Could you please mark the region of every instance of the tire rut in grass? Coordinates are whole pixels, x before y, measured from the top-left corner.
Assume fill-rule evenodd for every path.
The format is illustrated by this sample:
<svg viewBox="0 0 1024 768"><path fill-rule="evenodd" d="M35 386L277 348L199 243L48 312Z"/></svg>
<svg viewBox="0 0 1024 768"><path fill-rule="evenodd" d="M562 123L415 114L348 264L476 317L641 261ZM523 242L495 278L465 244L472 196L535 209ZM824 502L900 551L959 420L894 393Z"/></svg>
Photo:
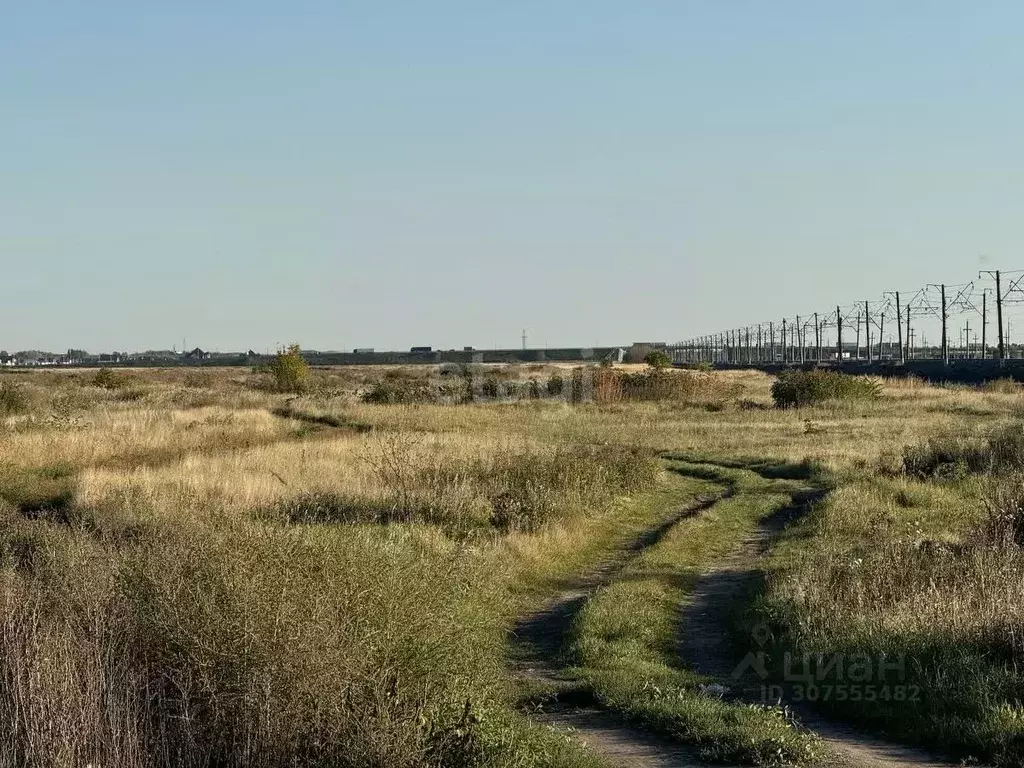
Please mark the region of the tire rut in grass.
<svg viewBox="0 0 1024 768"><path fill-rule="evenodd" d="M693 751L676 742L623 724L619 718L596 707L594 702L573 689L571 681L562 673L559 658L574 619L592 592L600 587L609 584L628 562L645 550L657 544L677 523L706 511L732 492L727 488L722 493L685 507L654 528L648 529L621 548L619 555L575 580L567 589L547 602L543 608L522 618L513 629L513 646L517 652L512 664L513 675L518 679L559 692L549 696L544 706L529 714L536 722L570 732L611 765L626 768L696 768L705 764L696 759Z"/></svg>
<svg viewBox="0 0 1024 768"><path fill-rule="evenodd" d="M805 512L814 501L824 497L824 491L795 499L793 503L763 521L754 533L747 537L740 546L700 577L692 590L689 603L683 611L680 654L696 671L714 678L729 689L731 694L752 702L761 702L760 681L747 687L739 686L733 674L742 660L734 649L731 627L732 616L749 594L750 588L758 577L759 562L766 554L772 542L788 523ZM803 726L814 732L824 740L835 758L827 764L861 768L882 768L886 766L914 766L918 768L951 768L960 764L940 761L921 751L888 742L826 717L806 706L783 700L782 704L790 708Z"/></svg>

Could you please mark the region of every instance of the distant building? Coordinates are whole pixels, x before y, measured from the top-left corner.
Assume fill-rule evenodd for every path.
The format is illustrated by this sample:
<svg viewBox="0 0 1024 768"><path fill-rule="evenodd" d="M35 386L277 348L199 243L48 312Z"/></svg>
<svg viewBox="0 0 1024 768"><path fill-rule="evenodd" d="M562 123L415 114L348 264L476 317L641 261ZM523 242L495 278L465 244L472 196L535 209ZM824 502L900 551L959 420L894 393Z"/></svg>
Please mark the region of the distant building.
<svg viewBox="0 0 1024 768"><path fill-rule="evenodd" d="M353 351L354 354L371 354L375 352L375 348L369 348L363 347L365 348L355 348Z"/></svg>
<svg viewBox="0 0 1024 768"><path fill-rule="evenodd" d="M201 348L197 347L185 354L185 358L191 360L201 360L210 358L210 353L205 352Z"/></svg>
<svg viewBox="0 0 1024 768"><path fill-rule="evenodd" d="M410 352L415 353L428 353L433 351L431 346L415 346L410 348Z"/></svg>
<svg viewBox="0 0 1024 768"><path fill-rule="evenodd" d="M652 351L659 350L664 351L667 346L667 342L634 342L631 346L628 355L629 361L633 363L642 363L647 355Z"/></svg>

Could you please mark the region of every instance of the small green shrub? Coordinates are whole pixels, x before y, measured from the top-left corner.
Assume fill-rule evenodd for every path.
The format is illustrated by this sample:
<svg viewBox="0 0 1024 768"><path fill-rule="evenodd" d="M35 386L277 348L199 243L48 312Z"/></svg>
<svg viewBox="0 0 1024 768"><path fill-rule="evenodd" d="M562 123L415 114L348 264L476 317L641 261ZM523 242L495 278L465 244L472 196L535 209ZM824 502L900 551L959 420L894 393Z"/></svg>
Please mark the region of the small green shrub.
<svg viewBox="0 0 1024 768"><path fill-rule="evenodd" d="M817 370L807 371L784 372L772 386L771 393L776 406L780 408L800 407L834 401L874 400L880 395L880 386L877 381L869 378L853 376L834 371Z"/></svg>
<svg viewBox="0 0 1024 768"><path fill-rule="evenodd" d="M564 381L561 375L555 372L548 380L546 386L547 391L550 396L555 397L559 396L562 394L564 387Z"/></svg>
<svg viewBox="0 0 1024 768"><path fill-rule="evenodd" d="M302 356L299 344L292 344L286 348L279 350L268 365L268 369L274 379L276 390L283 392L297 392L302 391L309 373L309 365Z"/></svg>
<svg viewBox="0 0 1024 768"><path fill-rule="evenodd" d="M660 350L651 350L644 358L645 363L652 368L659 369L667 368L672 365L672 361L668 354Z"/></svg>

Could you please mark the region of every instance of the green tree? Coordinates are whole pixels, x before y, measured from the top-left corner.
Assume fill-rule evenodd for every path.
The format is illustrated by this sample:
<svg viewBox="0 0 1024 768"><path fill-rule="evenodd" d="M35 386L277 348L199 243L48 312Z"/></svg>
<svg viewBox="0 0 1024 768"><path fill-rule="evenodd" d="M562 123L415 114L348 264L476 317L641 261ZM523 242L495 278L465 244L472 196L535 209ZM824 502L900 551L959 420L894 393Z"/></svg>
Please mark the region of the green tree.
<svg viewBox="0 0 1024 768"><path fill-rule="evenodd" d="M657 369L662 369L670 367L672 363L671 359L664 351L658 350L651 350L644 358L645 363L652 368Z"/></svg>
<svg viewBox="0 0 1024 768"><path fill-rule="evenodd" d="M280 349L268 365L268 369L274 378L277 390L284 392L297 392L303 389L309 373L309 365L302 356L299 344L292 344L284 348Z"/></svg>

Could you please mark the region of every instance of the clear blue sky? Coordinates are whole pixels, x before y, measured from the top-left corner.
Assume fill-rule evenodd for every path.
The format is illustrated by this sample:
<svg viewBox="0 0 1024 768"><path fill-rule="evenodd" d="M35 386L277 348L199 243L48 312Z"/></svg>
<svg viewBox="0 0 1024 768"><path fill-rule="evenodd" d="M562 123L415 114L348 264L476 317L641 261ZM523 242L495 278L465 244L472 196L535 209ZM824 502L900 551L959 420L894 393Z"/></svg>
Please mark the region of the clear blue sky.
<svg viewBox="0 0 1024 768"><path fill-rule="evenodd" d="M1024 4L1017 2L709 0L534 2L168 2L9 2L0 33L0 348L137 349L187 343L225 351L295 341L312 348L517 345L524 326L531 346L666 340L877 296L884 290L975 278L979 266L1024 267Z"/></svg>

